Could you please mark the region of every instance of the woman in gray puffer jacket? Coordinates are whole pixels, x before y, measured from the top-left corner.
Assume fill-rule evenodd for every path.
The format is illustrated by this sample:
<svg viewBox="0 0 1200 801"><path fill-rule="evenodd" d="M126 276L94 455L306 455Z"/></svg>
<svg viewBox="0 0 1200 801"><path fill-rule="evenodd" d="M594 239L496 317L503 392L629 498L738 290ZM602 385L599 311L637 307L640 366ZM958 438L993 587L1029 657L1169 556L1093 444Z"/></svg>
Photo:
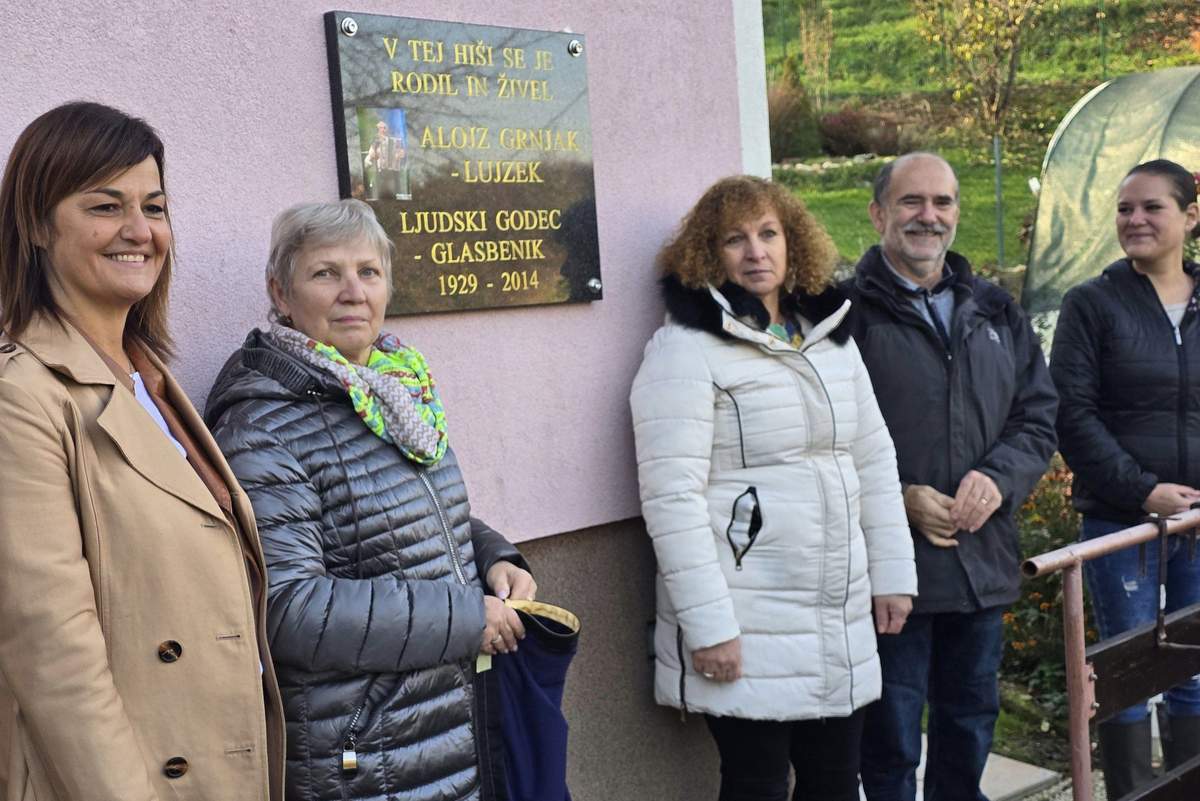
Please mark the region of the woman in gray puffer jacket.
<svg viewBox="0 0 1200 801"><path fill-rule="evenodd" d="M253 331L224 367L208 399L206 419L255 510L269 573L268 634L287 716L287 798L291 801L335 801L399 797L421 801L504 798L503 783L487 734L485 676L475 672L478 657L512 650L524 633L519 617L501 599L532 598L537 589L519 553L502 536L471 516L463 480L447 438L442 405L421 354L380 331L390 291L390 243L367 205L351 200L290 208L275 221L267 280L276 322L268 332Z"/></svg>

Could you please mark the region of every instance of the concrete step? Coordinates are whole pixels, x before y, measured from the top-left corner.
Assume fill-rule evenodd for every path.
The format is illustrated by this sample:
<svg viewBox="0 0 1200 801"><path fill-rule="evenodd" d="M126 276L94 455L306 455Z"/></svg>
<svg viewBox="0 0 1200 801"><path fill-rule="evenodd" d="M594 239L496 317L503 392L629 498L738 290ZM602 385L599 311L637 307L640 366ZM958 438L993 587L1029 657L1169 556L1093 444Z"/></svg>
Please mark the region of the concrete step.
<svg viewBox="0 0 1200 801"><path fill-rule="evenodd" d="M982 782L982 791L992 801L1016 801L1055 784L1061 776L1056 772L1012 759L994 753L989 755Z"/></svg>
<svg viewBox="0 0 1200 801"><path fill-rule="evenodd" d="M989 755L982 781L982 792L992 801L1016 801L1051 786L1060 780L1060 775L1056 772L1018 761L994 753ZM922 740L922 760L917 772L917 800L921 801L925 763L925 739L923 735Z"/></svg>

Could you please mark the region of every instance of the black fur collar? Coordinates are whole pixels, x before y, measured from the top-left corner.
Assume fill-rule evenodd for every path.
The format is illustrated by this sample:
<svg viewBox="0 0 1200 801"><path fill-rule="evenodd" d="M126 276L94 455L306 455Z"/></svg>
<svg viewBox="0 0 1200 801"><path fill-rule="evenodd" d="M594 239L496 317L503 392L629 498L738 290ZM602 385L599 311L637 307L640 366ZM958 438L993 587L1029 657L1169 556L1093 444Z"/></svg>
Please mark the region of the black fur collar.
<svg viewBox="0 0 1200 801"><path fill-rule="evenodd" d="M723 309L711 295L707 288L693 289L686 287L672 274L661 279L660 285L667 310L675 321L685 326L705 331L726 339L734 338L723 329ZM838 310L848 297L836 286L832 285L819 295L811 296L799 291L784 295L781 302L782 312L792 315L799 314L813 324L817 324ZM752 318L760 329L765 329L769 321L769 315L761 301L739 286L728 281L718 288L728 302L735 316ZM851 336L848 314L831 333L830 338L839 345L845 344Z"/></svg>

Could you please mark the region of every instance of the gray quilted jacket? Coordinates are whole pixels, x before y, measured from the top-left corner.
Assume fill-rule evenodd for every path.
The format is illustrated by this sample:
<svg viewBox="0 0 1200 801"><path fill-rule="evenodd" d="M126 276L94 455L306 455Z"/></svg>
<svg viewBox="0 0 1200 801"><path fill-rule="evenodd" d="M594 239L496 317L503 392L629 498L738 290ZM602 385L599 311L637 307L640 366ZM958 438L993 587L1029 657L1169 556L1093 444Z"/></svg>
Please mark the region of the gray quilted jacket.
<svg viewBox="0 0 1200 801"><path fill-rule="evenodd" d="M339 382L279 351L264 332L253 331L222 369L207 401L206 420L253 505L269 571L268 634L287 716L287 798L291 801L340 801L393 798L419 801L490 799L496 778L481 709L486 696L473 669L485 620L481 577L497 559L525 565L518 552L502 536L470 516L466 489L453 452L428 470L410 461L363 426ZM343 751L356 753L357 770L343 771Z"/></svg>

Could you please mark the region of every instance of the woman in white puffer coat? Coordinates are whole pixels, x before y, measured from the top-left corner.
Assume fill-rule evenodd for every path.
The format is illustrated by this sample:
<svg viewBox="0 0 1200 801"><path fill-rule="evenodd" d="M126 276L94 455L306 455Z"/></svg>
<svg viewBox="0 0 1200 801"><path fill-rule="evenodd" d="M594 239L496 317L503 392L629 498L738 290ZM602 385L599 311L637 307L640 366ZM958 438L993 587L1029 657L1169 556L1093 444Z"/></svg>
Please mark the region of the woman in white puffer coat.
<svg viewBox="0 0 1200 801"><path fill-rule="evenodd" d="M704 713L721 755L721 801L786 798L789 761L796 769L795 799L858 799L857 769L863 707L880 697L881 678L874 634L901 630L917 589L912 540L904 511L893 446L846 319L850 305L830 283L836 252L829 237L799 201L775 184L745 176L721 180L707 191L658 258L669 321L650 340L631 393L643 514L658 559L655 696L660 703Z"/></svg>

